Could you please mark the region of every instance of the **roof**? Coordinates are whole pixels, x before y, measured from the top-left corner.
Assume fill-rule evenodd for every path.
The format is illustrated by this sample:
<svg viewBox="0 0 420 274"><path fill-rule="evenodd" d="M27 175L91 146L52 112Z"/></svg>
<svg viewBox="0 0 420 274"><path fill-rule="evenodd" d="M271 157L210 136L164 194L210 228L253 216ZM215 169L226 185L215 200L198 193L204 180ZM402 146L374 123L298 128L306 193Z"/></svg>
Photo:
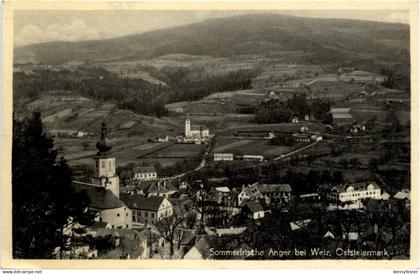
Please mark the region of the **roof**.
<svg viewBox="0 0 420 274"><path fill-rule="evenodd" d="M237 235L241 234L246 231L247 227L231 227L229 228L222 228L216 229L216 234L219 235Z"/></svg>
<svg viewBox="0 0 420 274"><path fill-rule="evenodd" d="M409 201L410 197L410 193L405 192L401 191L397 192L394 196L395 199L408 199Z"/></svg>
<svg viewBox="0 0 420 274"><path fill-rule="evenodd" d="M365 182L353 183L337 185L333 187L334 190L334 188L339 192L346 192L347 188L351 186L352 187L353 187L355 191L357 191L366 190L367 188L370 184L373 185L374 189L380 189L380 188L375 182L371 181L367 182Z"/></svg>
<svg viewBox="0 0 420 274"><path fill-rule="evenodd" d="M378 74L370 72L358 70L348 73L346 73L345 76L372 76L381 77L385 77L385 76Z"/></svg>
<svg viewBox="0 0 420 274"><path fill-rule="evenodd" d="M204 130L208 130L208 127L205 125L191 125L191 130L201 130L199 131Z"/></svg>
<svg viewBox="0 0 420 274"><path fill-rule="evenodd" d="M253 201L250 201L245 204L245 207L249 208L249 210L253 213L264 211L263 207L257 202Z"/></svg>
<svg viewBox="0 0 420 274"><path fill-rule="evenodd" d="M130 208L149 211L157 211L165 198L160 196L155 196L147 197L143 195L139 194L121 194L121 198L129 208Z"/></svg>
<svg viewBox="0 0 420 274"><path fill-rule="evenodd" d="M195 241L195 230L183 230L180 242L181 245L194 245Z"/></svg>
<svg viewBox="0 0 420 274"><path fill-rule="evenodd" d="M209 236L202 236L194 246L204 259L209 258L210 254L210 247L211 247L209 243Z"/></svg>
<svg viewBox="0 0 420 274"><path fill-rule="evenodd" d="M333 234L329 231L327 231L323 237L324 238L330 238L334 239L335 238Z"/></svg>
<svg viewBox="0 0 420 274"><path fill-rule="evenodd" d="M156 169L152 166L137 166L133 168L133 171L136 173L151 173L156 172Z"/></svg>
<svg viewBox="0 0 420 274"><path fill-rule="evenodd" d="M91 185L87 184L83 184L74 182L73 185L76 191L85 192L90 200L89 207L102 210L105 209L110 209L117 208L121 207L125 205L111 190L107 190L101 186Z"/></svg>
<svg viewBox="0 0 420 274"><path fill-rule="evenodd" d="M291 230L295 230L300 229L308 225L312 220L310 219L306 219L304 220L300 220L292 222L290 222L290 226Z"/></svg>
<svg viewBox="0 0 420 274"><path fill-rule="evenodd" d="M228 187L224 186L222 187L215 187L215 190L219 192L223 192L227 193L231 191L230 190Z"/></svg>
<svg viewBox="0 0 420 274"><path fill-rule="evenodd" d="M150 181L143 182L137 185L137 189L141 190L142 191L146 194L153 193L159 194L163 193L165 194L169 192L173 192L178 190L174 187L170 181L152 180Z"/></svg>
<svg viewBox="0 0 420 274"><path fill-rule="evenodd" d="M330 112L333 113L347 113L352 109L350 108L331 108Z"/></svg>
<svg viewBox="0 0 420 274"><path fill-rule="evenodd" d="M289 184L265 184L255 183L251 185L250 185L244 189L244 192L251 196L253 195L257 195L261 193L280 192L291 192L292 190Z"/></svg>
<svg viewBox="0 0 420 274"><path fill-rule="evenodd" d="M332 113L333 119L352 119L352 115L348 113Z"/></svg>

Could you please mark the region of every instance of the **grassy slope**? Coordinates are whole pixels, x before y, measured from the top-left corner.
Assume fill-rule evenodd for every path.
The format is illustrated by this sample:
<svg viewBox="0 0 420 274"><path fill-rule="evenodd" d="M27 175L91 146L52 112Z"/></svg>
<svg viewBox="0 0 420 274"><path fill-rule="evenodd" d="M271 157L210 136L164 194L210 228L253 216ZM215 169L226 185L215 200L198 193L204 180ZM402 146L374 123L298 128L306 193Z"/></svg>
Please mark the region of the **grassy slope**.
<svg viewBox="0 0 420 274"><path fill-rule="evenodd" d="M47 63L59 63L71 61L93 61L130 60L141 59L177 53L218 56L249 55L282 56L286 61L320 63L326 63L349 60L353 60L357 56L361 58L374 58L401 61L408 61L409 47L409 29L408 25L360 21L329 19L317 19L278 15L246 15L234 17L208 20L201 23L194 24L112 39L78 42L55 42L24 46L16 49L15 56L15 62L25 62L29 61Z"/></svg>

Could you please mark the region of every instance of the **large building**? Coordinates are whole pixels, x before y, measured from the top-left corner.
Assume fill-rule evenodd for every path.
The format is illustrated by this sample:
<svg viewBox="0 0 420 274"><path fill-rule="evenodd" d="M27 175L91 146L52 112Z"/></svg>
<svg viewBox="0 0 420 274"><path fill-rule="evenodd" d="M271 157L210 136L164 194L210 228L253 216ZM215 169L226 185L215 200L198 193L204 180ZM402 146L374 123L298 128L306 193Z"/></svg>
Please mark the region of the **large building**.
<svg viewBox="0 0 420 274"><path fill-rule="evenodd" d="M337 202L358 202L364 199L381 199L381 188L374 182L360 182L358 183L354 183L338 185L332 187L324 193L325 197L328 201Z"/></svg>
<svg viewBox="0 0 420 274"><path fill-rule="evenodd" d="M234 157L233 153L214 153L214 161L233 161Z"/></svg>
<svg viewBox="0 0 420 274"><path fill-rule="evenodd" d="M343 74L339 76L339 79L344 82L352 82L367 83L371 83L376 84L376 83L380 84L384 83L387 79L387 77L385 76L369 72L363 71L354 71L352 72Z"/></svg>
<svg viewBox="0 0 420 274"><path fill-rule="evenodd" d="M192 125L191 121L188 115L187 116L185 122L185 137L188 138L198 138L200 139L209 137L209 130L207 126L203 125Z"/></svg>
<svg viewBox="0 0 420 274"><path fill-rule="evenodd" d="M133 212L132 221L134 225L151 225L162 219L173 215L174 211L173 206L170 201L166 198L158 196L147 197L143 195L139 194L121 194L121 198Z"/></svg>

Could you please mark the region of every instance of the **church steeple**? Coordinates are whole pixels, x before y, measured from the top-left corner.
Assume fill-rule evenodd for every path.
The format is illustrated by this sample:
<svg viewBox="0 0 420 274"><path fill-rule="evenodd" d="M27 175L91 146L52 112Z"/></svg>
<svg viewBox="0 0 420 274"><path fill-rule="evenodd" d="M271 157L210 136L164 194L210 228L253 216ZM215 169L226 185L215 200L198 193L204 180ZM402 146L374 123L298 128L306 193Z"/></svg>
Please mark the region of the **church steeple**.
<svg viewBox="0 0 420 274"><path fill-rule="evenodd" d="M103 154L105 154L112 149L112 146L110 142L107 137L107 126L105 122L102 122L101 131L101 135L100 140L96 143L96 147L99 151L98 150L98 155Z"/></svg>
<svg viewBox="0 0 420 274"><path fill-rule="evenodd" d="M119 198L119 178L116 172L116 160L110 151L112 148L111 142L107 139L107 126L105 122L102 122L101 129L101 134L100 140L96 143L96 147L98 150L96 158L95 156L96 165L95 174L92 179L94 183L112 191Z"/></svg>

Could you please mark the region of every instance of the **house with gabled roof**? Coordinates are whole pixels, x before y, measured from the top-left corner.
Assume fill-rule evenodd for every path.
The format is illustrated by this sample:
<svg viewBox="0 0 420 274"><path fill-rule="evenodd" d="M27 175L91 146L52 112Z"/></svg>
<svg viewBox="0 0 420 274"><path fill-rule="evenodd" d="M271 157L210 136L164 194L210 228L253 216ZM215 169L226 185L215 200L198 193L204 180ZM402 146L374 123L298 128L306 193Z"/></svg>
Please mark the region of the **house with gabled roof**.
<svg viewBox="0 0 420 274"><path fill-rule="evenodd" d="M147 181L139 183L136 188L137 189L137 193L142 194L146 196L156 196L169 197L176 193L178 191L176 187L174 187L170 181L160 180L149 180L151 181Z"/></svg>
<svg viewBox="0 0 420 274"><path fill-rule="evenodd" d="M121 199L130 209L133 213L132 218L133 225L151 225L162 219L173 215L174 211L173 206L167 198L159 196L153 196L149 197L139 194L133 193L129 194L121 193Z"/></svg>
<svg viewBox="0 0 420 274"><path fill-rule="evenodd" d="M264 218L266 210L264 210L263 206L257 201L247 201L243 207L242 212L244 215L251 219L256 220Z"/></svg>
<svg viewBox="0 0 420 274"><path fill-rule="evenodd" d="M333 186L331 187L329 192L326 193L326 200L334 202L358 202L364 199L381 199L381 189L378 184L372 181L363 182L344 184Z"/></svg>
<svg viewBox="0 0 420 274"><path fill-rule="evenodd" d="M289 184L261 184L257 182L251 185L245 186L242 187L242 191L238 195L238 203L240 206L245 204L244 203L249 200L256 200L265 199L267 204L277 203L277 204L290 202L292 190Z"/></svg>
<svg viewBox="0 0 420 274"><path fill-rule="evenodd" d="M152 166L137 166L133 168L133 179L136 180L146 181L149 180L153 180L157 179L157 173L156 169Z"/></svg>

